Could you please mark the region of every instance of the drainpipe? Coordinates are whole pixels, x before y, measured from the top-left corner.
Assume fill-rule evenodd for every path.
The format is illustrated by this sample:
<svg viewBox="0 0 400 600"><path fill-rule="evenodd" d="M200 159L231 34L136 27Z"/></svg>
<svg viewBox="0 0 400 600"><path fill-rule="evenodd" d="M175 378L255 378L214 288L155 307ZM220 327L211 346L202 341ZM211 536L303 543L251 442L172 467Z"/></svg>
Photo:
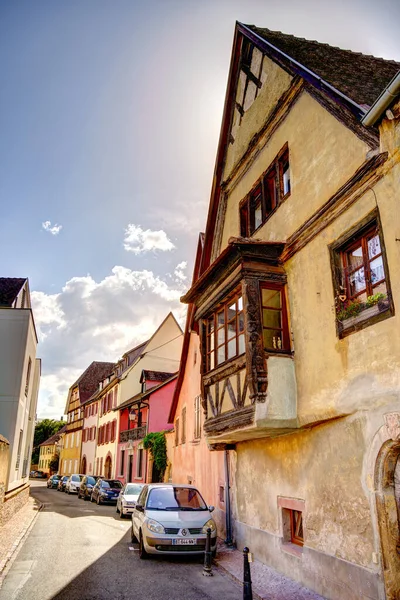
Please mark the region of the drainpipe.
<svg viewBox="0 0 400 600"><path fill-rule="evenodd" d="M232 535L231 512L230 499L230 488L229 465L229 450L235 447L227 444L224 454L225 480L225 495L226 517L226 536L225 543L229 546L233 546Z"/></svg>
<svg viewBox="0 0 400 600"><path fill-rule="evenodd" d="M399 71L370 108L361 121L364 126L373 126L379 118L395 99L400 92L400 71Z"/></svg>

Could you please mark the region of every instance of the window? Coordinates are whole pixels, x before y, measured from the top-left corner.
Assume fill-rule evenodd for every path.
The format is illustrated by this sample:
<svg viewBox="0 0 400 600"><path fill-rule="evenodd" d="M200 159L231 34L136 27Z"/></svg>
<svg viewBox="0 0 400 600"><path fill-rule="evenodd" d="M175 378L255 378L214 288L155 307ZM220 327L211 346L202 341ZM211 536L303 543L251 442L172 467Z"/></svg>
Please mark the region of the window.
<svg viewBox="0 0 400 600"><path fill-rule="evenodd" d="M30 357L29 357L27 369L26 379L25 388L25 396L29 395L28 394L30 378L32 361Z"/></svg>
<svg viewBox="0 0 400 600"><path fill-rule="evenodd" d="M175 422L175 446L178 446L179 444L179 418L177 418Z"/></svg>
<svg viewBox="0 0 400 600"><path fill-rule="evenodd" d="M125 461L125 450L121 450L120 465L120 475L122 476L124 475Z"/></svg>
<svg viewBox="0 0 400 600"><path fill-rule="evenodd" d="M194 401L194 438L198 440L201 436L201 396L197 396Z"/></svg>
<svg viewBox="0 0 400 600"><path fill-rule="evenodd" d="M303 525L302 516L302 512L297 510L289 510L290 515L291 531L291 542L300 546L304 545Z"/></svg>
<svg viewBox="0 0 400 600"><path fill-rule="evenodd" d="M182 410L181 418L182 424L181 442L183 445L186 441L186 407L183 407Z"/></svg>
<svg viewBox="0 0 400 600"><path fill-rule="evenodd" d="M290 171L288 146L285 145L266 172L256 184L252 191L248 194L240 204L240 228L242 237L250 237L268 218L273 211L290 195L291 189Z"/></svg>
<svg viewBox="0 0 400 600"><path fill-rule="evenodd" d="M336 311L339 333L355 331L365 325L382 319L392 314L390 310L391 306L386 259L382 236L379 230L379 224L377 218L372 218L365 226L357 227L347 235L343 243L340 239L331 249L331 256L333 251L334 280Z"/></svg>
<svg viewBox="0 0 400 600"><path fill-rule="evenodd" d="M210 370L230 359L245 352L243 302L241 294L236 292L230 299L220 306L217 310L206 322L206 346L207 350L206 361L206 369Z"/></svg>
<svg viewBox="0 0 400 600"><path fill-rule="evenodd" d="M264 349L268 351L281 351L286 352L290 351L290 342L284 288L281 286L269 284L261 284L261 300L262 322Z"/></svg>

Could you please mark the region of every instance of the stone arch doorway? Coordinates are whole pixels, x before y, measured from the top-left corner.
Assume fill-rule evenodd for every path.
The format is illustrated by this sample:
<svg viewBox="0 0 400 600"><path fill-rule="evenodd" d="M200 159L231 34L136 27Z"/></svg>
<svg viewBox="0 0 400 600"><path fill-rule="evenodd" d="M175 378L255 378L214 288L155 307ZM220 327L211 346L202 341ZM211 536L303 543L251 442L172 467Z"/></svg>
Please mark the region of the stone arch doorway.
<svg viewBox="0 0 400 600"><path fill-rule="evenodd" d="M386 600L400 600L400 594L400 439L388 439L382 446L377 456L375 472L375 484L376 506L382 554L382 569Z"/></svg>
<svg viewBox="0 0 400 600"><path fill-rule="evenodd" d="M85 456L83 456L82 460L81 469L80 473L84 475L85 473L86 475L87 465L87 461Z"/></svg>
<svg viewBox="0 0 400 600"><path fill-rule="evenodd" d="M106 479L110 479L112 477L111 473L112 469L112 462L111 457L109 454L106 458L104 466L104 476Z"/></svg>

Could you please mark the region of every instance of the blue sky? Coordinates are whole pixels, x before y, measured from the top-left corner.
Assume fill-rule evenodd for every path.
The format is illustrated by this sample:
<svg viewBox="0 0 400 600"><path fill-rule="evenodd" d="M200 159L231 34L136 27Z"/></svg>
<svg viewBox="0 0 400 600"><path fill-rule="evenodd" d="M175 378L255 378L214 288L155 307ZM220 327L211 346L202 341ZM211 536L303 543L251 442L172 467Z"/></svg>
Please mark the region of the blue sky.
<svg viewBox="0 0 400 600"><path fill-rule="evenodd" d="M178 301L190 278L198 232L204 228L224 98L235 20L257 25L400 61L398 34L400 3L394 1L364 2L237 0L90 1L0 1L0 201L2 208L0 228L3 249L0 260L2 276L29 277L40 338L38 353L44 361L38 416L59 417L63 412L67 389L92 360L115 360L127 349L147 338L170 310L183 320L184 312Z"/></svg>

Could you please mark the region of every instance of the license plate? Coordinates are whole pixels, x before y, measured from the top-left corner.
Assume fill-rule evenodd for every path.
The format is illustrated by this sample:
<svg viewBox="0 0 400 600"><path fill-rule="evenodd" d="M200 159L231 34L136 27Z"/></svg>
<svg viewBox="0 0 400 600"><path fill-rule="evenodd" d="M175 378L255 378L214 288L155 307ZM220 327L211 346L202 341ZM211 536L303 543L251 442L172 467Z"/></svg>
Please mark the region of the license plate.
<svg viewBox="0 0 400 600"><path fill-rule="evenodd" d="M181 538L183 539L173 539L173 545L195 545L196 543L196 539L192 538L191 539L187 539Z"/></svg>

